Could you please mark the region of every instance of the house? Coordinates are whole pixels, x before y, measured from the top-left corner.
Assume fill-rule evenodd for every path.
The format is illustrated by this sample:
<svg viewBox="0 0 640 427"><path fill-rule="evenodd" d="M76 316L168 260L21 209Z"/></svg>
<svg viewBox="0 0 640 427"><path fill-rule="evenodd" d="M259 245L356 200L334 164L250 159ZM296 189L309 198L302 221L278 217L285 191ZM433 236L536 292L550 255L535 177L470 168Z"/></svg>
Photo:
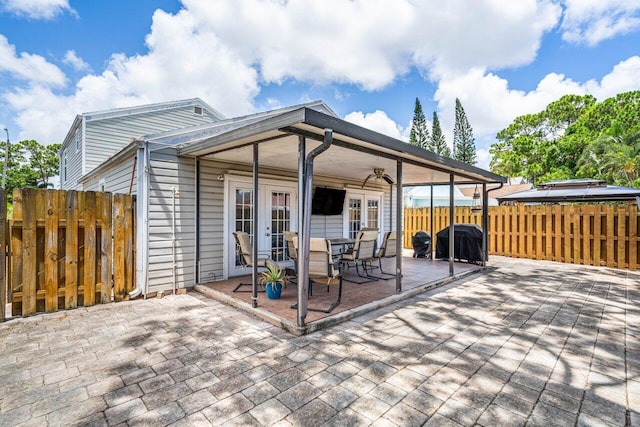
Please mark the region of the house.
<svg viewBox="0 0 640 427"><path fill-rule="evenodd" d="M219 121L225 117L198 98L180 101L163 103L80 114L75 119L62 144L59 152L60 164L60 189L84 189L79 179L93 170L123 148L130 144L132 136L136 136L167 131ZM112 186L106 191L122 192L127 186L116 189Z"/></svg>
<svg viewBox="0 0 640 427"><path fill-rule="evenodd" d="M136 295L183 288L248 273L239 264L232 235L236 231L247 231L254 237L254 255L265 251L277 261L286 263L283 230L299 231L301 260L311 237L354 237L361 227L376 227L382 232L402 229L402 203L397 191L405 185L456 184L478 184L485 191L488 184L505 182L504 177L433 153L339 119L324 102L318 101L240 117L224 119L204 104L199 104L212 115L206 123L193 123L192 117L180 127L175 117L153 130L133 126L143 121L135 117L145 115L145 123L154 116L153 106L108 111L86 116L97 117L101 114L121 139L112 142L109 134L101 134L102 138L84 138L83 153L90 153L96 146L113 148L98 165L86 161L82 173L64 188L131 192L137 195L137 238ZM313 196L316 188L335 190L345 198L341 211L312 215ZM306 270L304 262L300 261L298 287L298 323L303 326L306 313ZM70 133L87 128L80 115ZM254 308L257 304L256 283L257 269L253 267ZM402 281L400 273L396 277L396 289L401 291ZM396 271L402 272L402 257L397 257ZM183 105L196 100L156 105ZM66 140L61 152L63 157L69 146ZM169 116L173 112L160 108L160 112ZM119 120L127 130L120 130ZM398 250L402 239L397 239Z"/></svg>
<svg viewBox="0 0 640 427"><path fill-rule="evenodd" d="M405 188L404 197L404 206L417 208L442 207L448 207L450 203L450 197L448 185L440 185L438 186L425 186L415 187L409 188ZM454 187L454 206L473 206L473 187L470 195L464 194L463 189L458 186ZM433 194L433 203L431 200L431 194Z"/></svg>

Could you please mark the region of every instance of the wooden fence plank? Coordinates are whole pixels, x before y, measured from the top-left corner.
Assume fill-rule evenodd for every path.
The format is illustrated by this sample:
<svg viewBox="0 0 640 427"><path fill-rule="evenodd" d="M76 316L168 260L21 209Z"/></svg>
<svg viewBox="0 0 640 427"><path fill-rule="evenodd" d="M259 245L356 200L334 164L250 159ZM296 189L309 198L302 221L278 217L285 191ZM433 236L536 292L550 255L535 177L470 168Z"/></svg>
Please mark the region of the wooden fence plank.
<svg viewBox="0 0 640 427"><path fill-rule="evenodd" d="M125 295L132 291L133 291L135 282L135 243L134 220L134 207L132 195L126 195L125 200L125 258L126 274L125 281Z"/></svg>
<svg viewBox="0 0 640 427"><path fill-rule="evenodd" d="M22 223L22 252L23 256L22 271L23 284L22 295L22 315L30 315L36 313L36 293L37 289L36 285L37 277L37 257L36 255L37 249L36 209L24 209ZM24 207L35 206L35 190L31 189L22 189L22 202Z"/></svg>
<svg viewBox="0 0 640 427"><path fill-rule="evenodd" d="M607 204L606 209L606 265L609 267L615 267L615 236L614 217L614 213L613 206Z"/></svg>
<svg viewBox="0 0 640 427"><path fill-rule="evenodd" d="M45 257L44 261L45 265L45 288L46 292L45 301L45 311L50 312L58 310L58 238L59 211L58 200L59 192L55 190L46 190L46 197L45 224L45 247L44 249Z"/></svg>
<svg viewBox="0 0 640 427"><path fill-rule="evenodd" d="M101 270L100 274L101 280L101 302L104 303L111 301L112 273L113 264L112 245L112 196L109 192L102 194L102 203L101 222L102 226L101 233Z"/></svg>
<svg viewBox="0 0 640 427"><path fill-rule="evenodd" d="M532 222L532 227L535 223L535 259L539 260L543 259L543 223L543 211L542 206L536 206L536 210L530 213L533 215Z"/></svg>
<svg viewBox="0 0 640 427"><path fill-rule="evenodd" d="M627 267L626 250L626 238L628 233L627 226L626 226L628 210L621 209L621 206L616 206L616 216L618 221L617 228L617 246L616 267L621 269Z"/></svg>
<svg viewBox="0 0 640 427"><path fill-rule="evenodd" d="M545 242L544 247L544 260L552 260L553 258L553 210L551 205L545 205L544 208L544 213L545 221L544 226L545 230L544 235Z"/></svg>
<svg viewBox="0 0 640 427"><path fill-rule="evenodd" d="M557 261L561 261L562 247L562 217L563 207L559 205L553 205L554 227L554 251L553 255L552 260Z"/></svg>
<svg viewBox="0 0 640 427"><path fill-rule="evenodd" d="M35 203L35 210L34 214L36 222L35 226L36 234L36 312L40 312L45 311L46 297L45 266L45 238L44 227L38 224L44 224L45 213L46 209L46 191L38 190L34 189Z"/></svg>
<svg viewBox="0 0 640 427"><path fill-rule="evenodd" d="M78 208L78 199L76 191L69 191L67 195L66 205L67 215L66 228L65 251L65 309L73 308L77 307L78 287Z"/></svg>
<svg viewBox="0 0 640 427"><path fill-rule="evenodd" d="M595 240L593 232L593 225L595 222L595 206L583 206L583 257L585 265L595 265L595 261L593 257L593 247L595 243Z"/></svg>
<svg viewBox="0 0 640 427"><path fill-rule="evenodd" d="M58 225L59 229L58 252L58 290L59 300L58 305L61 310L64 306L64 297L66 281L66 234L67 212L67 203L68 191L60 191L58 198L58 219L59 223ZM63 222L65 224L64 228L61 228Z"/></svg>
<svg viewBox="0 0 640 427"><path fill-rule="evenodd" d="M84 306L91 306L95 304L96 282L96 259L97 255L96 244L96 192L87 192L85 195L83 216L84 220L84 259L83 282L83 294Z"/></svg>
<svg viewBox="0 0 640 427"><path fill-rule="evenodd" d="M119 194L114 194L113 199L114 236L114 244L113 248L114 256L113 279L114 281L114 298L116 302L123 300L125 291L124 284L126 276L125 261L125 249L124 245L125 237L124 222L125 212L123 196Z"/></svg>
<svg viewBox="0 0 640 427"><path fill-rule="evenodd" d="M6 309L7 293L6 267L7 263L6 227L5 226L7 218L7 208L6 193L4 188L0 188L0 265L0 322L4 322Z"/></svg>
<svg viewBox="0 0 640 427"><path fill-rule="evenodd" d="M601 253L602 237L601 233L602 213L602 205L594 206L593 238L593 264L597 266L602 266Z"/></svg>
<svg viewBox="0 0 640 427"><path fill-rule="evenodd" d="M572 256L572 247L573 249L572 240L573 212L573 206L563 206L564 210L563 220L564 226L564 246L564 254L563 261L567 263L571 263L575 261Z"/></svg>
<svg viewBox="0 0 640 427"><path fill-rule="evenodd" d="M638 266L638 210L638 206L631 206L631 211L629 215L629 263L628 268L631 270L636 270Z"/></svg>
<svg viewBox="0 0 640 427"><path fill-rule="evenodd" d="M22 275L23 271L22 264L23 259L22 254L23 247L22 244L22 228L17 228L11 227L11 250L12 254L11 281L9 289L9 298L12 303L12 309L13 315L22 315L22 300L16 301L12 295L16 292L22 292L23 288L23 282ZM18 220L22 221L22 213L23 209L22 198L22 193L14 188L12 201L13 207L13 217L14 221Z"/></svg>

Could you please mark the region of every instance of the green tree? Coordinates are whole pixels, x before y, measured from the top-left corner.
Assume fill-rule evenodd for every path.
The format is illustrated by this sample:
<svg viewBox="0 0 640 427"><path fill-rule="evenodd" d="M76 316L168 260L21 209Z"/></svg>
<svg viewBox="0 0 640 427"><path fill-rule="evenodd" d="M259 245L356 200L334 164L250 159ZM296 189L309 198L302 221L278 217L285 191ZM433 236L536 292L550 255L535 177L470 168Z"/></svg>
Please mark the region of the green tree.
<svg viewBox="0 0 640 427"><path fill-rule="evenodd" d="M640 132L623 136L604 135L597 138L593 143L588 145L578 161L578 170L577 175L581 177L593 177L605 180L609 183L619 185L631 185L635 187L640 187Z"/></svg>
<svg viewBox="0 0 640 427"><path fill-rule="evenodd" d="M25 140L20 142L29 160L29 165L38 175L38 186L44 188L51 187L50 178L59 174L59 163L58 152L61 144L55 144L44 146L33 140Z"/></svg>
<svg viewBox="0 0 640 427"><path fill-rule="evenodd" d="M455 116L455 121L453 137L454 155L455 159L474 166L477 162L475 141L472 128L469 123L461 103L457 97L456 99Z"/></svg>
<svg viewBox="0 0 640 427"><path fill-rule="evenodd" d="M10 145L10 151L7 172L6 187L8 196L11 197L14 188L29 188L48 187L50 178L58 173L59 168L58 163L57 153L59 146L58 144L47 146L43 146L33 140L25 140ZM6 142L0 142L0 152L5 153Z"/></svg>
<svg viewBox="0 0 640 427"><path fill-rule="evenodd" d="M596 100L591 96L566 95L548 105L543 111L535 114L529 114L517 117L514 122L497 134L498 143L493 144L490 149L492 157L490 166L493 171L508 176L521 176L534 183L555 179L567 179L575 177L577 159L587 143L582 137L578 138L572 137L577 124L584 113L592 108Z"/></svg>
<svg viewBox="0 0 640 427"><path fill-rule="evenodd" d="M432 146L435 153L447 157L451 157L451 153L450 149L447 144L438 119L437 112L434 111L433 116L432 128L431 141Z"/></svg>
<svg viewBox="0 0 640 427"><path fill-rule="evenodd" d="M418 98L415 99L414 114L410 134L409 142L412 145L427 149L431 149L430 138L426 120L421 104Z"/></svg>

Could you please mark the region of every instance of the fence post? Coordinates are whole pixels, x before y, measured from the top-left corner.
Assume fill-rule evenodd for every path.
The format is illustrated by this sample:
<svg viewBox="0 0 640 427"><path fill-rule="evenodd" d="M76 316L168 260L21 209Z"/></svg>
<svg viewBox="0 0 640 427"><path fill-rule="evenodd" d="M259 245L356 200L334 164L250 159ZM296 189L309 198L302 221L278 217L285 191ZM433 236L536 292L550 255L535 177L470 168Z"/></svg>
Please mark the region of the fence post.
<svg viewBox="0 0 640 427"><path fill-rule="evenodd" d="M0 263L0 323L5 321L7 286L6 273L7 253L6 249L7 247L6 242L7 242L5 233L6 229L6 213L7 207L5 193L5 189L0 187L0 244L2 249L0 253L1 258Z"/></svg>

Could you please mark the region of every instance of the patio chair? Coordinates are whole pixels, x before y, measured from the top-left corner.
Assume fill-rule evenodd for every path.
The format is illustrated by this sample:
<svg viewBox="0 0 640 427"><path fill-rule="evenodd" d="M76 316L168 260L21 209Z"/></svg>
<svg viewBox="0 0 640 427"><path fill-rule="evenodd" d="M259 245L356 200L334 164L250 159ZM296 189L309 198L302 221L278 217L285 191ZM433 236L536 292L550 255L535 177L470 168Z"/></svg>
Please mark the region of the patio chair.
<svg viewBox="0 0 640 427"><path fill-rule="evenodd" d="M283 231L283 234L287 249L288 258L293 262L293 267L287 267L285 271L290 272L294 274L290 277L290 281L295 283L297 280L297 258L298 260L297 251L297 245L294 244L294 239L297 239L297 232L289 231Z"/></svg>
<svg viewBox="0 0 640 427"><path fill-rule="evenodd" d="M240 263L243 268L253 268L253 247L251 243L250 236L245 232L234 232L233 234L237 247ZM258 268L266 268L267 264L272 260L268 257L258 257L256 264ZM233 290L233 292L250 292L252 291L240 290L239 289L244 286L252 286L252 283L239 283ZM259 292L264 292L264 290L259 290Z"/></svg>
<svg viewBox="0 0 640 427"><path fill-rule="evenodd" d="M378 230L374 229L375 230L367 230L358 232L352 252L341 255L340 261L344 264L354 264L356 269L356 274L362 279L352 280L345 277L345 281L361 284L368 283L374 281L375 277L370 276L366 270L371 268L371 263L374 259L376 249ZM359 267L361 265L363 271L361 274Z"/></svg>
<svg viewBox="0 0 640 427"><path fill-rule="evenodd" d="M340 260L334 262L332 256L331 245L328 240L321 238L311 238L309 249L309 291L314 283L320 284L329 288L332 286L338 286L338 293L337 300L328 307L324 309L308 307L309 311L328 313L332 311L341 303L341 299L343 286L343 280L340 268ZM297 308L297 304L293 304L290 308ZM297 245L297 236L295 242Z"/></svg>
<svg viewBox="0 0 640 427"><path fill-rule="evenodd" d="M380 273L384 276L380 277L376 276L370 276L383 280L389 280L397 276L396 274L383 272L382 261L383 258L396 258L396 231L391 231L384 234L382 243L380 247L373 258L378 260Z"/></svg>

